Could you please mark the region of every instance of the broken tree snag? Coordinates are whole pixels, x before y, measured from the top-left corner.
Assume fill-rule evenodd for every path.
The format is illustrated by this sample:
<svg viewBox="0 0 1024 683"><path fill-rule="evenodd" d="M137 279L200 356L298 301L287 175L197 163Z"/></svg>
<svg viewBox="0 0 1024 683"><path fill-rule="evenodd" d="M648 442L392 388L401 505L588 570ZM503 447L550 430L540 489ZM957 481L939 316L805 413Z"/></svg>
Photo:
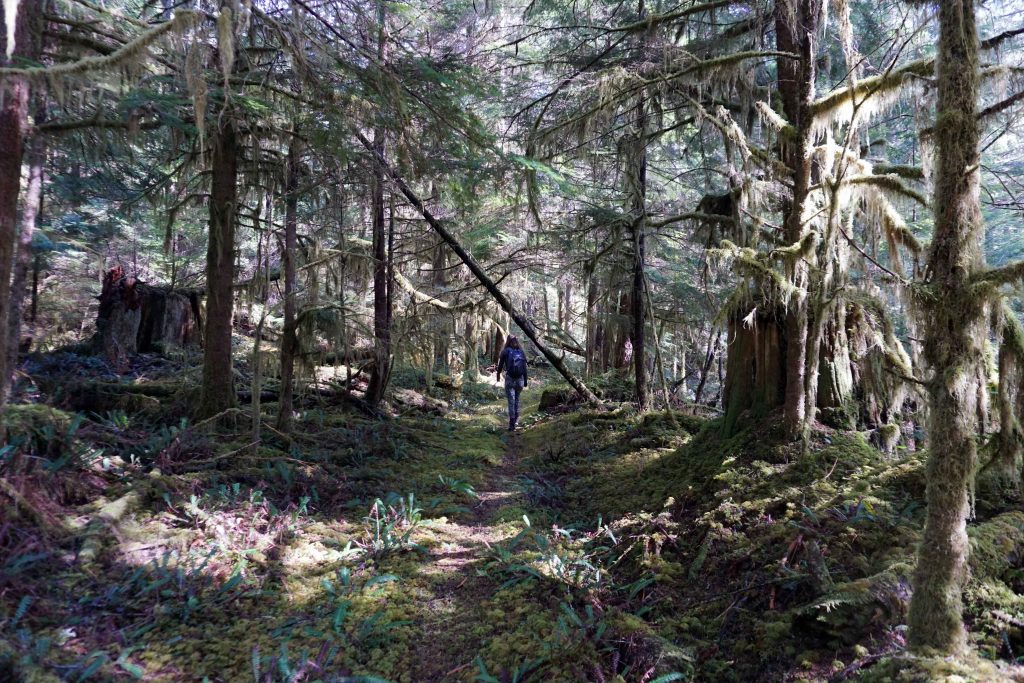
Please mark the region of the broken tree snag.
<svg viewBox="0 0 1024 683"><path fill-rule="evenodd" d="M109 270L104 276L97 319L97 331L94 344L97 351L116 367L125 367L129 357L139 352L158 351L167 346L182 347L198 343L200 326L198 293L153 287L124 272L123 268L117 266Z"/></svg>
<svg viewBox="0 0 1024 683"><path fill-rule="evenodd" d="M128 358L138 352L137 335L141 319L141 303L138 291L138 281L135 277L127 276L121 266L115 266L104 275L97 319L96 345L98 352L102 355L116 368L126 367Z"/></svg>
<svg viewBox="0 0 1024 683"><path fill-rule="evenodd" d="M591 403L599 403L597 396L577 377L565 366L564 362L543 343L532 322L513 306L511 302L490 278L476 261L438 219L433 216L423 203L366 137L358 130L352 131L380 167L447 245L454 251L501 307L523 331L536 347L582 398Z"/></svg>

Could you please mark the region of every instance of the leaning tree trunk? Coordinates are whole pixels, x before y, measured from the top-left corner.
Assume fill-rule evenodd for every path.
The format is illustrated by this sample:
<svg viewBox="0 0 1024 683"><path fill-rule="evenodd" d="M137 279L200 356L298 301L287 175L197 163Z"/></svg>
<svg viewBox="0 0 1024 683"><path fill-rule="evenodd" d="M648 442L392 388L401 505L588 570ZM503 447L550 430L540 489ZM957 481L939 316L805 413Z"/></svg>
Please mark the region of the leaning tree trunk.
<svg viewBox="0 0 1024 683"><path fill-rule="evenodd" d="M939 29L935 139L937 144L934 199L935 227L929 257L930 276L920 297L926 321L922 353L934 374L927 387L930 401L929 432L930 449L927 467L927 514L914 577L914 591L908 616L909 644L913 649L955 653L966 646L962 615L962 589L966 579L969 548L966 523L970 508L969 487L976 465L976 379L984 357L985 301L970 280L984 265L982 246L983 227L979 201L979 125L975 114L979 89L979 49L973 0L940 0L939 5Z"/></svg>
<svg viewBox="0 0 1024 683"><path fill-rule="evenodd" d="M421 200L360 131L353 129L353 133L363 146L391 179L416 210L420 213L431 227L462 261L500 306L523 331L541 353L583 399L589 403L599 403L597 396L577 377L567 367L561 358L549 349L538 334L532 322L513 306L510 300L497 286L475 259L448 230L424 205Z"/></svg>
<svg viewBox="0 0 1024 683"><path fill-rule="evenodd" d="M299 168L298 140L293 138L289 148L285 181L285 234L283 256L284 285L283 324L280 359L281 369L280 381L281 385L278 405L277 428L287 434L291 426L293 407L295 355L298 349L298 342L296 328L296 260L297 246L297 215Z"/></svg>
<svg viewBox="0 0 1024 683"><path fill-rule="evenodd" d="M208 250L206 259L207 311L205 330L202 383L198 412L199 417L211 417L233 407L236 401L233 380L231 339L232 335L235 214L237 204L238 150L237 134L231 112L223 110L218 118L220 122L213 143Z"/></svg>
<svg viewBox="0 0 1024 683"><path fill-rule="evenodd" d="M775 6L775 22L778 50L799 55L798 59L778 58L777 63L779 93L785 115L794 132L791 140L781 143L782 161L791 169L793 177L793 195L784 221L784 236L787 244L796 244L804 235L803 215L811 184L812 113L809 108L813 100L816 67L815 41L822 0L779 0ZM787 276L797 289L788 305L785 324L787 344L786 369L786 389L784 404L784 428L788 437L794 439L802 437L808 421L805 399L808 326L809 322L807 293L808 269L804 260L798 257L787 264Z"/></svg>
<svg viewBox="0 0 1024 683"><path fill-rule="evenodd" d="M18 198L20 187L24 142L28 125L28 112L30 85L27 79L21 76L0 77L0 416L4 413L9 394L12 370L9 364L8 331L11 312L10 287L15 252ZM16 4L16 18L13 32L14 46L7 46L8 28L0 16L0 65L7 66L23 60L34 61L38 54L40 2L31 1ZM4 58L10 48L12 52L12 60Z"/></svg>

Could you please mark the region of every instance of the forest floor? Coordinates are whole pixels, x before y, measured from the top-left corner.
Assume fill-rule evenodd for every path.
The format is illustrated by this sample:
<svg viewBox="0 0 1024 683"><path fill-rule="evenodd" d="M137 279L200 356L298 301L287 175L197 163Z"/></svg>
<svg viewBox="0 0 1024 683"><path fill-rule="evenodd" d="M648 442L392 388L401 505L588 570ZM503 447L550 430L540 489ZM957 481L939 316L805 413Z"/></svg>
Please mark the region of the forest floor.
<svg viewBox="0 0 1024 683"><path fill-rule="evenodd" d="M901 654L913 556L922 518L923 460L920 453L880 454L858 433L819 429L807 453L756 424L726 438L719 423L679 413L638 414L626 404L542 413L537 409L544 382L534 382L524 395L524 427L507 433L502 391L488 381L430 393L417 377L398 375L399 391L443 394L448 407L431 400L396 405L399 415L379 420L331 399L307 402L288 441L268 430L255 447L245 420L229 426L193 425L176 417L195 381L186 370L144 371L134 378L52 382L10 410L11 433L3 450L0 534L0 680L305 681L539 681L808 680L1024 680L1015 660L1024 643L1024 514L982 504L971 532L975 559L967 599L974 654L960 661L911 660ZM121 407L78 413L43 404L74 408L83 394L95 406L100 392Z"/></svg>

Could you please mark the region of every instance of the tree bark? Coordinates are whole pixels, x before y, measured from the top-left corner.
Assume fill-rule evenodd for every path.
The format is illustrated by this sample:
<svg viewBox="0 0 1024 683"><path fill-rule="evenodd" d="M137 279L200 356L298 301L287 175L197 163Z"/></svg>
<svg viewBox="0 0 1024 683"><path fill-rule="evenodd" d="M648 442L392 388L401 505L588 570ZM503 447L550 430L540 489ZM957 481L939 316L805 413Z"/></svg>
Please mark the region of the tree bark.
<svg viewBox="0 0 1024 683"><path fill-rule="evenodd" d="M17 213L25 139L28 128L28 112L30 89L29 80L20 76L0 77L0 415L3 415L9 395L12 372L8 347L10 343L9 328L11 316L11 303L10 290L17 234ZM11 61L5 58L7 51L7 26L0 16L0 65L7 66L26 60L36 60L39 49L41 2L18 2L14 31L14 43Z"/></svg>
<svg viewBox="0 0 1024 683"><path fill-rule="evenodd" d="M522 330L551 364L584 400L590 403L599 403L597 396L565 366L564 362L544 344L531 321L517 309L476 261L447 229L424 205L422 201L409 187L404 180L377 151L369 140L359 130L352 130L355 136L401 192L424 218L431 227L462 261L501 307Z"/></svg>
<svg viewBox="0 0 1024 683"><path fill-rule="evenodd" d="M289 147L285 183L285 229L283 259L284 282L283 323L280 360L281 370L281 386L278 404L277 429L287 434L291 427L293 407L295 354L298 346L296 327L296 286L297 220L298 188L300 164L299 141L293 137Z"/></svg>
<svg viewBox="0 0 1024 683"><path fill-rule="evenodd" d="M775 22L778 50L799 55L799 59L778 58L777 63L779 93L785 115L795 131L793 139L780 145L782 160L793 172L793 195L784 221L784 237L787 244L795 244L804 236L803 215L811 184L812 115L810 109L814 94L815 68L815 39L822 0L779 0L775 6ZM784 428L787 436L793 440L802 437L808 423L805 392L805 379L807 362L808 304L806 289L808 282L808 267L803 259L797 258L787 265L787 276L798 290L788 305L785 323L786 339L786 390L784 402Z"/></svg>
<svg viewBox="0 0 1024 683"><path fill-rule="evenodd" d="M586 319L585 366L584 375L589 378L595 374L595 360L598 356L597 341L597 279L595 274L596 262L588 269L586 280L587 285L586 296Z"/></svg>
<svg viewBox="0 0 1024 683"><path fill-rule="evenodd" d="M379 165L374 165L373 172L371 204L372 244L374 267L373 281L374 285L373 299L374 303L374 336L375 358L365 396L367 403L372 406L377 406L382 398L387 385L391 362L390 316L388 309L388 294L387 249L388 241L384 207L384 174ZM382 157L384 153L384 133L382 129L376 129L373 143L375 152Z"/></svg>
<svg viewBox="0 0 1024 683"><path fill-rule="evenodd" d="M231 339L232 333L235 220L237 202L238 150L237 134L231 111L222 111L218 117L218 129L212 143L211 194L209 200L209 236L206 260L207 302L207 317L205 327L202 384L198 413L200 418L208 418L234 406L236 401L233 380Z"/></svg>
<svg viewBox="0 0 1024 683"><path fill-rule="evenodd" d="M985 322L985 299L972 287L971 276L984 266L982 243L984 234L979 199L979 129L976 114L979 85L979 46L972 0L940 0L939 4L939 35L937 69L935 227L929 255L929 278L921 295L926 320L923 353L934 374L927 386L930 401L929 432L930 449L927 467L927 511L923 537L919 549L909 616L909 646L915 650L953 654L967 646L962 617L962 589L966 579L969 549L966 522L970 509L969 488L976 466L977 393L973 386L984 358Z"/></svg>
<svg viewBox="0 0 1024 683"><path fill-rule="evenodd" d="M29 269L33 259L32 242L41 212L46 151L45 138L40 135L34 135L29 145L28 158L29 173L22 210L21 227L18 242L10 293L11 300L9 317L8 368L12 373L17 364L18 351L21 345L22 321ZM43 107L41 102L37 109L37 120L41 120ZM29 330L30 339L34 337L34 330Z"/></svg>
<svg viewBox="0 0 1024 683"><path fill-rule="evenodd" d="M726 436L736 433L740 415L749 410L756 416L762 416L782 403L785 395L786 369L781 363L788 353L782 325L773 315L758 314L748 325L736 315L729 320L727 341L728 351L724 388L724 412L723 431Z"/></svg>
<svg viewBox="0 0 1024 683"><path fill-rule="evenodd" d="M647 207L646 208L648 120L646 95L642 92L636 107L633 133L635 148L632 155L633 167L627 170L627 182L631 220L631 234L633 250L631 303L631 335L637 404L641 413L650 409L652 401L648 380L646 362L646 280L645 276ZM648 40L646 31L639 44L639 57L643 59ZM642 19L646 14L644 0L639 0L638 13Z"/></svg>
<svg viewBox="0 0 1024 683"><path fill-rule="evenodd" d="M1024 412L1024 392L1022 388L1022 372L1021 365L1024 361L1024 329L1011 308L1004 304L1003 311L1002 337L998 355L998 387L997 400L1000 426L997 444L997 451L991 466L1002 483L1014 489L1020 489L1024 457L1024 432L1019 419Z"/></svg>

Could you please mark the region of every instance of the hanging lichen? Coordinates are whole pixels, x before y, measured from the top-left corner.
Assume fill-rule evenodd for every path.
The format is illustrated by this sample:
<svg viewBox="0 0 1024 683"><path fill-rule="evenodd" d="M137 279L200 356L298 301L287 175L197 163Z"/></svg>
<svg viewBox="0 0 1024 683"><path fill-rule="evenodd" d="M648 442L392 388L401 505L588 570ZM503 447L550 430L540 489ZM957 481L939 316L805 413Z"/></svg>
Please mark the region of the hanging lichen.
<svg viewBox="0 0 1024 683"><path fill-rule="evenodd" d="M217 22L217 33L218 51L224 86L224 95L225 99L229 98L230 88L230 79L235 59L234 40L234 27L231 9L225 5L221 10Z"/></svg>
<svg viewBox="0 0 1024 683"><path fill-rule="evenodd" d="M11 60L15 47L15 39L16 21L18 9L18 0L4 0L4 19L6 30L6 58Z"/></svg>

